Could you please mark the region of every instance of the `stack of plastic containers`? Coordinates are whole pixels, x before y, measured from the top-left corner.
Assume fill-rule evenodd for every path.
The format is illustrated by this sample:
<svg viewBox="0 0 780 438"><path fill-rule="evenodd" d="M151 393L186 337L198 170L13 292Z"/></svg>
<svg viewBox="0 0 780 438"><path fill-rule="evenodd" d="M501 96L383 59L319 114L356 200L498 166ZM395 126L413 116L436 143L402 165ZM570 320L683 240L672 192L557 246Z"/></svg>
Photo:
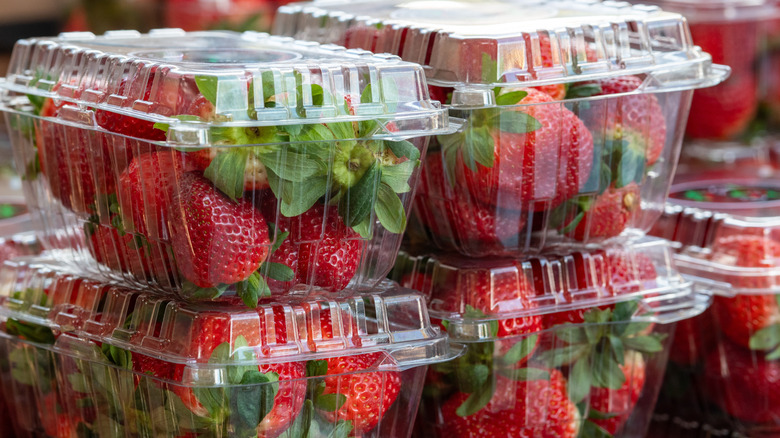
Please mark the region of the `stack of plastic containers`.
<svg viewBox="0 0 780 438"><path fill-rule="evenodd" d="M9 262L0 271L4 330L0 336L0 347L7 360L0 372L5 395L18 406L14 420L17 430L33 432L28 436L150 436L208 436L263 437L335 436L408 437L427 365L450 355L445 335L430 324L421 295L390 285L375 289L374 293L338 298L315 296L263 304L254 309L209 307L168 300L153 293L106 284L69 273L67 267L40 259Z"/></svg>
<svg viewBox="0 0 780 438"><path fill-rule="evenodd" d="M732 75L720 86L698 91L694 94L680 165L691 167L690 171L733 166L747 159L758 161L780 146L780 83L780 5L774 0L632 0L633 3L653 4L684 15L688 20L694 43L712 55L714 62L731 66Z"/></svg>
<svg viewBox="0 0 780 438"><path fill-rule="evenodd" d="M670 363L653 426L658 436L748 436L753 437L776 436L780 431L778 393L780 313L778 279L780 252L780 177L757 177L754 169L744 167L738 172L723 171L680 177L673 187L666 211L651 233L675 242L678 248L675 258L680 271L689 279L713 291L715 297L711 310L694 319L678 325L670 357Z"/></svg>
<svg viewBox="0 0 780 438"><path fill-rule="evenodd" d="M437 136L427 152L408 237L408 248L391 277L426 294L430 313L467 352L455 361L430 367L417 424L419 436L476 437L521 436L642 436L647 427L666 362L671 323L698 314L708 305L708 296L697 295L671 264L672 255L666 242L641 239L661 214L677 160L693 89L717 84L729 70L712 64L710 57L692 44L684 17L652 7L593 1L410 1L329 1L294 4L279 9L274 30L280 34L397 55L424 66L432 95L446 103L452 117L464 120L462 129L454 134Z"/></svg>
<svg viewBox="0 0 780 438"><path fill-rule="evenodd" d="M46 253L38 258L17 259L0 269L0 319L3 323L2 387L12 410L16 436L231 437L326 436L407 437L410 433L427 365L450 357L445 334L430 323L422 296L383 280L394 264L429 137L449 132L446 111L430 99L422 68L395 57L253 33L207 32L193 33L167 29L143 35L133 31L112 31L100 37L80 32L18 41L5 82L0 85L0 104L11 133L17 167L24 172L25 194Z"/></svg>

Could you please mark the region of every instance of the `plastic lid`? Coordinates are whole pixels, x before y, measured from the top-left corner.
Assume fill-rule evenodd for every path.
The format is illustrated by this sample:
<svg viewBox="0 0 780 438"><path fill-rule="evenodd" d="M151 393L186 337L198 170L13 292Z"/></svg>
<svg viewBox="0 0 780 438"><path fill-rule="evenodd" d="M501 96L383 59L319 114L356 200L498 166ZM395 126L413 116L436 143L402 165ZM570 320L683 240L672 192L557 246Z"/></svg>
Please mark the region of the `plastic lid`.
<svg viewBox="0 0 780 438"><path fill-rule="evenodd" d="M776 18L780 12L776 0L642 0L633 2L659 6L666 10L681 13L692 23L722 21L766 20Z"/></svg>
<svg viewBox="0 0 780 438"><path fill-rule="evenodd" d="M98 126L93 108L156 123L155 128L167 130L167 140L176 144L212 145L234 144L234 138L249 137L256 144L276 142L259 135L228 136L224 128L246 128L371 120L381 121L370 134L374 137L406 137L436 134L448 125L446 114L429 96L422 69L395 56L380 55L253 32L185 32L178 29L159 29L144 35L134 31L112 31L98 37L88 32L64 33L55 38L32 38L18 41L13 52L6 81L0 84L0 101L7 110L35 112L31 103L45 96L76 105L66 111L60 110L56 116L68 123ZM40 97L30 101L14 93Z"/></svg>
<svg viewBox="0 0 780 438"><path fill-rule="evenodd" d="M403 369L444 360L451 355L446 336L430 323L423 297L418 293L387 282L374 290L348 297L310 297L260 305L255 309L191 305L149 293L95 281L71 273L56 262L33 258L8 261L0 270L0 317L47 327L56 332L67 332L82 339L110 345L170 362L187 364L201 368L216 368L248 362L260 364L284 361L305 361L319 358L378 352L384 352L389 359L381 366ZM228 355L214 356L215 346L227 342L230 347Z"/></svg>
<svg viewBox="0 0 780 438"><path fill-rule="evenodd" d="M405 286L421 290L428 299L431 316L448 322L448 333L454 337L489 337L490 331L482 327L490 321L532 317L560 312L581 310L632 300L638 300L638 313L651 322L670 322L685 318L702 310L691 283L678 273L672 262L672 251L667 242L660 239L645 239L629 246L610 246L602 249L553 252L519 259L504 258L476 259L454 254L413 256L402 251L391 276Z"/></svg>
<svg viewBox="0 0 780 438"><path fill-rule="evenodd" d="M467 84L497 86L520 83L532 86L654 72L659 75L646 86L653 88L693 88L712 85L720 81L721 74L712 71L711 58L692 43L685 19L681 15L662 11L654 6L632 6L625 2L602 2L595 0L492 0L488 2L469 0L392 0L387 2L338 0L293 4L280 8L275 25L276 34L396 54L408 61L423 64L431 85L460 88Z"/></svg>
<svg viewBox="0 0 780 438"><path fill-rule="evenodd" d="M674 242L678 249L674 260L682 273L718 293L730 296L737 294L763 294L780 292L780 177L776 175L764 179L756 175L746 176L746 172L726 172L722 171L686 178L672 186L668 203L663 214L649 233Z"/></svg>

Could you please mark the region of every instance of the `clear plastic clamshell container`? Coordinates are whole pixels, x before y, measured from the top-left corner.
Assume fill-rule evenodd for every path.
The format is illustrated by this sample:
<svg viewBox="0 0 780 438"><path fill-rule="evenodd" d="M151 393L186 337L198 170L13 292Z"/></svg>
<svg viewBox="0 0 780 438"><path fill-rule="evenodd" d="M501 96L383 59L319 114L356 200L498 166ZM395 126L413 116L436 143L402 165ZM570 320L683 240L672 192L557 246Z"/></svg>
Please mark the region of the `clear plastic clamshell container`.
<svg viewBox="0 0 780 438"><path fill-rule="evenodd" d="M735 171L725 171L681 176L673 186L665 213L650 233L672 240L678 246L675 261L682 274L715 294L711 310L701 316L678 325L670 358L670 366L655 417L654 429L666 436L772 436L780 432L777 374L780 370L780 227L780 179L777 175L761 176L748 167Z"/></svg>
<svg viewBox="0 0 780 438"><path fill-rule="evenodd" d="M69 272L61 265L40 259L16 259L0 269L0 317L3 329L0 336L3 358L0 380L6 400L14 406L13 423L18 437L107 436L138 437L145 436L318 437L332 436L409 437L427 365L452 358L446 335L429 322L423 299L418 293L385 282L372 293L336 298L313 296L264 304L255 309L206 308L163 299L158 296L92 280Z"/></svg>
<svg viewBox="0 0 780 438"><path fill-rule="evenodd" d="M47 248L73 247L71 255L92 257L81 265L139 286L177 291L183 299L256 303L258 298L275 294L303 294L315 289L338 292L349 284L373 287L390 271L404 231L421 161L430 136L449 131L447 113L429 98L422 69L399 58L256 33L194 32L166 29L142 35L132 31L116 31L97 37L88 33L65 33L58 37L21 40L16 44L5 83L0 83L0 111L4 112L11 133L17 167L24 171L25 193Z"/></svg>
<svg viewBox="0 0 780 438"><path fill-rule="evenodd" d="M674 323L699 314L709 306L710 294L695 291L691 282L682 278L672 264L672 252L667 242L659 239L647 239L629 246L609 246L601 250L549 253L518 259L475 260L461 255L412 255L402 252L391 276L403 285L421 290L428 300L431 316L446 329L453 344L465 346L464 355L450 362L430 366L417 421L418 436L475 437L481 436L578 437L608 436L641 437L647 430L666 364Z"/></svg>
<svg viewBox="0 0 780 438"><path fill-rule="evenodd" d="M399 0L380 2L343 0L291 4L279 9L274 31L279 34L393 54L424 66L433 97L447 103L451 116L465 120L463 127L455 134L437 136L426 158L410 230L411 237L472 256L525 254L563 243L598 243L619 236L620 240L643 235L659 215L676 165L693 89L716 85L728 75L728 68L712 64L712 58L693 44L684 17L649 6L631 6L626 3L589 0L500 0L485 2L462 0Z"/></svg>
<svg viewBox="0 0 780 438"><path fill-rule="evenodd" d="M696 168L728 165L734 157L744 157L762 150L778 150L780 144L780 77L777 73L780 68L780 5L774 0L639 0L635 2L658 5L664 9L681 13L687 18L694 43L713 56L713 62L730 66L733 74L719 86L695 91L693 98L680 162Z"/></svg>

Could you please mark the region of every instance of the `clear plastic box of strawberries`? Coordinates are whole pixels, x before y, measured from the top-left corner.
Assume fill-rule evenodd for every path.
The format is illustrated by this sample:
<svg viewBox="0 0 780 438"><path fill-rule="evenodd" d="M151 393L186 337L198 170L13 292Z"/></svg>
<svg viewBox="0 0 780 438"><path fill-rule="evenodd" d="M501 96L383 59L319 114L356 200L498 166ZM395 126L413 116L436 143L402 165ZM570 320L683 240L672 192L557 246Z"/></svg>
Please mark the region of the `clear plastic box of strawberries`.
<svg viewBox="0 0 780 438"><path fill-rule="evenodd" d="M299 40L254 33L110 32L102 37L77 33L18 42L0 100L47 258L13 261L0 270L4 352L10 360L0 376L5 394L38 410L15 415L36 434L81 434L103 436L409 436L414 413L419 436L643 436L665 368L674 322L702 313L711 299L677 274L669 245L657 240L639 240L661 214L678 157L693 90L718 84L730 72L693 44L684 17L652 7L588 0L410 1L301 3L280 9L275 31ZM394 265L410 210L408 247L391 276L420 294L380 282ZM445 347L444 330L464 354L454 361ZM63 413L42 420L37 412Z"/></svg>
<svg viewBox="0 0 780 438"><path fill-rule="evenodd" d="M429 98L421 67L389 57L254 33L186 33L176 30L163 30L144 35L129 31L110 32L100 37L81 33L18 41L3 89L3 110L9 123L17 167L23 171L26 195L46 248L61 248L78 265L141 286L167 290L182 299L256 304L259 298L273 295L305 294L316 288L336 293L351 284L373 287L390 271L404 230L422 155L431 136L447 131L447 113Z"/></svg>
<svg viewBox="0 0 780 438"><path fill-rule="evenodd" d="M778 428L777 378L780 338L778 293L780 289L780 218L780 178L777 174L761 177L756 167L744 166L737 170L680 175L672 189L666 211L650 233L675 242L678 249L675 260L681 272L696 283L714 292L713 306L703 315L679 324L671 350L669 367L657 410L660 418L652 426L658 433L670 436L697 433L697 425L704 424L714 433L753 436L775 433Z"/></svg>
<svg viewBox="0 0 780 438"><path fill-rule="evenodd" d="M339 298L312 296L262 303L255 309L189 304L152 293L105 283L71 271L67 266L42 257L13 260L1 267L0 349L5 360L0 365L0 382L17 437L141 437L156 436L179 437L327 437L409 437L427 365L451 358L446 336L430 323L421 294L388 283L370 293Z"/></svg>
<svg viewBox="0 0 780 438"><path fill-rule="evenodd" d="M475 256L525 254L556 245L574 243L596 243L642 235L658 217L675 168L693 88L715 85L727 76L724 68L711 66L711 57L693 45L683 17L651 6L631 6L625 3L588 1L503 1L488 2L452 1L384 2L381 8L370 2L322 2L293 4L280 8L274 30L279 34L395 54L425 67L432 96L448 105L451 116L464 119L464 127L454 134L437 136L426 157L409 233L411 238L432 242L435 246Z"/></svg>
<svg viewBox="0 0 780 438"><path fill-rule="evenodd" d="M572 1L334 1L292 4L279 9L274 31L280 34L393 54L424 66L432 96L441 101L462 124L456 133L437 136L427 151L406 243L391 278L410 288L424 291L431 314L466 353L454 361L430 366L416 426L416 436L479 437L643 436L647 430L664 371L674 322L700 314L709 304L708 293L700 293L675 269L669 244L642 237L661 215L678 158L693 90L719 84L730 72L693 44L684 17L652 6L632 6L624 2Z"/></svg>

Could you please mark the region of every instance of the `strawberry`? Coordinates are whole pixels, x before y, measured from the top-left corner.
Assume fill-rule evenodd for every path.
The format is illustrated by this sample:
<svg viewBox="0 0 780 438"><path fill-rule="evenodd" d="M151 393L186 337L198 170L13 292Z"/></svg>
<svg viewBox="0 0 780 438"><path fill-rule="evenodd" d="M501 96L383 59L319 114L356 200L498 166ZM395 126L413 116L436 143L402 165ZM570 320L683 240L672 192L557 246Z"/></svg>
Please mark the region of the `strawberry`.
<svg viewBox="0 0 780 438"><path fill-rule="evenodd" d="M442 405L440 411L440 418L447 433L456 438L489 438L501 436L514 437L559 438L579 436L580 416L578 409L567 397L566 381L560 371L554 369L550 370L535 369L540 376L524 381L515 381L499 376L494 383L496 390L487 405L476 412L466 412L467 401L471 396L466 393L456 393Z"/></svg>
<svg viewBox="0 0 780 438"><path fill-rule="evenodd" d="M158 152L148 153L135 157L127 168L120 174L118 195L122 220L127 231L144 236L148 239L163 242L170 241L171 230L169 226L178 226L177 222L172 224L167 212L172 204L175 192L183 188L179 184L179 179L181 175L196 168L190 159L188 155L171 149Z"/></svg>
<svg viewBox="0 0 780 438"><path fill-rule="evenodd" d="M114 271L128 273L136 278L156 282L163 286L172 286L171 273L175 265L168 246L163 244L148 241L140 236L135 236L124 232L121 225L117 228L113 226L98 224L93 220L85 223L84 227L87 238L87 248L96 261ZM114 216L113 224L120 224L118 216Z"/></svg>
<svg viewBox="0 0 780 438"><path fill-rule="evenodd" d="M638 156L649 166L653 165L661 157L666 141L666 135L667 129L663 111L655 95L648 93L638 93L601 101L604 106L598 106L595 114L605 118L600 122L609 121L603 134L606 139L613 142L620 141L622 145L621 160L631 159ZM627 75L600 80L596 83L600 88L600 92L594 95L609 95L635 92L642 85L643 80L637 76ZM606 111L606 115L598 111Z"/></svg>
<svg viewBox="0 0 780 438"><path fill-rule="evenodd" d="M442 155L438 152L428 155L421 175L415 207L413 214L435 234L434 240L443 239L442 246L451 246L457 249L463 248L469 254L499 254L508 249L522 247L524 242L525 213L515 210L506 210L482 204L478 199L469 199L465 196L452 193L447 184Z"/></svg>
<svg viewBox="0 0 780 438"><path fill-rule="evenodd" d="M707 356L705 364L705 379L703 387L709 401L716 404L730 415L742 421L757 423L770 423L774 425L780 414L780 362L767 360L761 355L726 341L723 342Z"/></svg>
<svg viewBox="0 0 780 438"><path fill-rule="evenodd" d="M759 50L761 26L754 20L730 20L712 23L706 22L692 23L690 29L694 42L713 57L713 62L730 66L732 70L731 76L718 86L694 91L686 133L690 138L730 139L743 133L748 127L755 116L758 105L758 83L755 70Z"/></svg>
<svg viewBox="0 0 780 438"><path fill-rule="evenodd" d="M111 136L99 131L92 131L75 126L43 119L38 124L36 130L36 143L41 172L46 176L52 195L67 208L79 213L96 213L96 200L98 195L112 193L116 190L116 179L113 169L121 169L126 166L129 158L125 150L116 150L111 142ZM41 117L56 118L65 104L56 104L50 99L45 99L40 110Z"/></svg>
<svg viewBox="0 0 780 438"><path fill-rule="evenodd" d="M765 235L757 235L733 234L720 236L712 243L710 258L713 262L729 266L738 266L752 268L775 268L776 260L780 255L780 243ZM734 287L738 288L759 289L772 287L772 279L750 275L735 275L728 278Z"/></svg>
<svg viewBox="0 0 780 438"><path fill-rule="evenodd" d="M637 301L618 302L612 309L590 309L584 315L584 324L560 326L550 332L558 339L543 343L556 347L537 354L534 360L542 364L568 366L571 373L569 384L569 396L574 403L580 403L590 394L590 410L583 434L589 436L599 436L619 430L629 416L641 392L644 381L644 365L640 353L648 355L663 352L664 335L651 332L651 323L632 321L639 308Z"/></svg>
<svg viewBox="0 0 780 438"><path fill-rule="evenodd" d="M734 297L715 296L713 310L722 332L738 345L748 347L752 344L751 338L759 332L772 326L780 321L780 311L775 294L749 294L739 293ZM737 266L751 268L774 268L775 260L780 254L780 244L763 235L738 235L723 235L712 242L710 258L713 262L729 266ZM734 288L760 289L772 286L772 279L753 275L728 276L728 279Z"/></svg>
<svg viewBox="0 0 780 438"><path fill-rule="evenodd" d="M267 223L249 200L234 202L211 185L204 177L197 173L189 173L181 176L179 181L180 189L174 196L170 214L177 225L177 231L172 234L172 245L179 270L188 281L201 288L211 288L243 282L252 276L250 283L237 292L247 305L255 305L262 289L261 278L255 273L267 256L270 245Z"/></svg>
<svg viewBox="0 0 780 438"><path fill-rule="evenodd" d="M187 364L175 364L172 376L173 382L182 382L182 385L170 385L171 390L180 397L185 406L196 415L214 419L218 425L225 421L224 415L230 415L232 423L243 426L250 430L256 429L257 436L273 438L282 433L297 415L303 404L306 395L305 364L300 362L274 362L276 363L237 367L239 375L229 374L232 386L251 382L264 390L271 390L272 386L269 382L278 381L278 390L274 396L272 406L263 406L267 411L253 411L253 405L244 406L254 414L259 414L259 423L254 423L258 418L245 423L244 414L232 410L231 398L249 403L252 399L244 399L241 391L233 388L206 388L195 390L192 384L186 383L189 377ZM277 344L285 344L287 329L283 308L276 306L273 310L273 327L267 326L265 314L258 318L231 319L217 312L204 312L198 315L197 322L186 330L193 335L182 344L184 354L197 355L201 360L229 364L232 359L247 360L254 358L253 350L273 338ZM254 401L260 407L262 396Z"/></svg>
<svg viewBox="0 0 780 438"><path fill-rule="evenodd" d="M714 297L713 308L719 326L724 334L735 343L744 347L749 347L751 343L751 338L763 329L770 327L780 322L780 311L775 294L756 295L739 294L732 298L720 296Z"/></svg>
<svg viewBox="0 0 780 438"><path fill-rule="evenodd" d="M583 208L584 212L574 231L574 238L580 241L590 241L601 238L608 238L620 235L630 223L635 213L640 211L640 190L636 183L632 182L625 186L620 188L611 187L591 201L588 206Z"/></svg>
<svg viewBox="0 0 780 438"><path fill-rule="evenodd" d="M337 207L330 207L317 203L299 216L288 218L277 213L278 200L268 191L258 194L262 197L259 202L263 215L269 223L273 224L277 233L276 237L279 248L269 257L270 262L285 265L292 269L294 276L291 282L268 281L273 292L286 291L297 284L304 284L320 287L329 291L339 291L345 288L355 275L362 257L363 245L361 237L354 231L346 226L338 213Z"/></svg>
<svg viewBox="0 0 780 438"><path fill-rule="evenodd" d="M618 366L625 379L623 385L616 389L593 387L590 392L590 399L591 421L611 435L615 435L623 426L635 407L644 387L645 379L645 362L641 354L634 352L626 353L625 361ZM592 417L595 410L599 415Z"/></svg>
<svg viewBox="0 0 780 438"><path fill-rule="evenodd" d="M502 90L506 98L498 97L503 104L519 99L518 104L523 106L508 107L498 114L490 111L474 111L469 121L469 126L463 132L440 139L452 184L458 179L470 193L472 199L505 209L542 210L554 207L578 193L588 178L593 160L593 138L583 122L568 109L556 103L547 94L531 89L507 89Z"/></svg>
<svg viewBox="0 0 780 438"><path fill-rule="evenodd" d="M401 377L397 371L366 371L380 366L385 359L384 353L368 353L355 355L336 357L309 363L308 368L317 370L315 375L324 376L315 397L314 405L323 417L333 423L349 420L352 424L352 434L358 436L374 429L394 403L400 392L401 386Z"/></svg>
<svg viewBox="0 0 780 438"><path fill-rule="evenodd" d="M166 141L166 136L164 131L156 128L154 122L140 119L127 115L101 109L95 110L95 120L97 124L108 131L130 137L144 139L152 141ZM156 69L154 67L148 80L144 82L141 78L135 77L129 78L123 78L116 90L111 90L117 95L134 97L130 100L129 104L135 99L146 101L150 101L153 87ZM140 86L144 86L143 97L140 96L140 90L130 89L127 87L136 88Z"/></svg>
<svg viewBox="0 0 780 438"><path fill-rule="evenodd" d="M724 140L733 139L746 131L755 117L758 106L758 85L753 74L747 74L740 76L735 75L715 87L701 89L694 92L686 133L689 138L696 139L703 139Z"/></svg>

